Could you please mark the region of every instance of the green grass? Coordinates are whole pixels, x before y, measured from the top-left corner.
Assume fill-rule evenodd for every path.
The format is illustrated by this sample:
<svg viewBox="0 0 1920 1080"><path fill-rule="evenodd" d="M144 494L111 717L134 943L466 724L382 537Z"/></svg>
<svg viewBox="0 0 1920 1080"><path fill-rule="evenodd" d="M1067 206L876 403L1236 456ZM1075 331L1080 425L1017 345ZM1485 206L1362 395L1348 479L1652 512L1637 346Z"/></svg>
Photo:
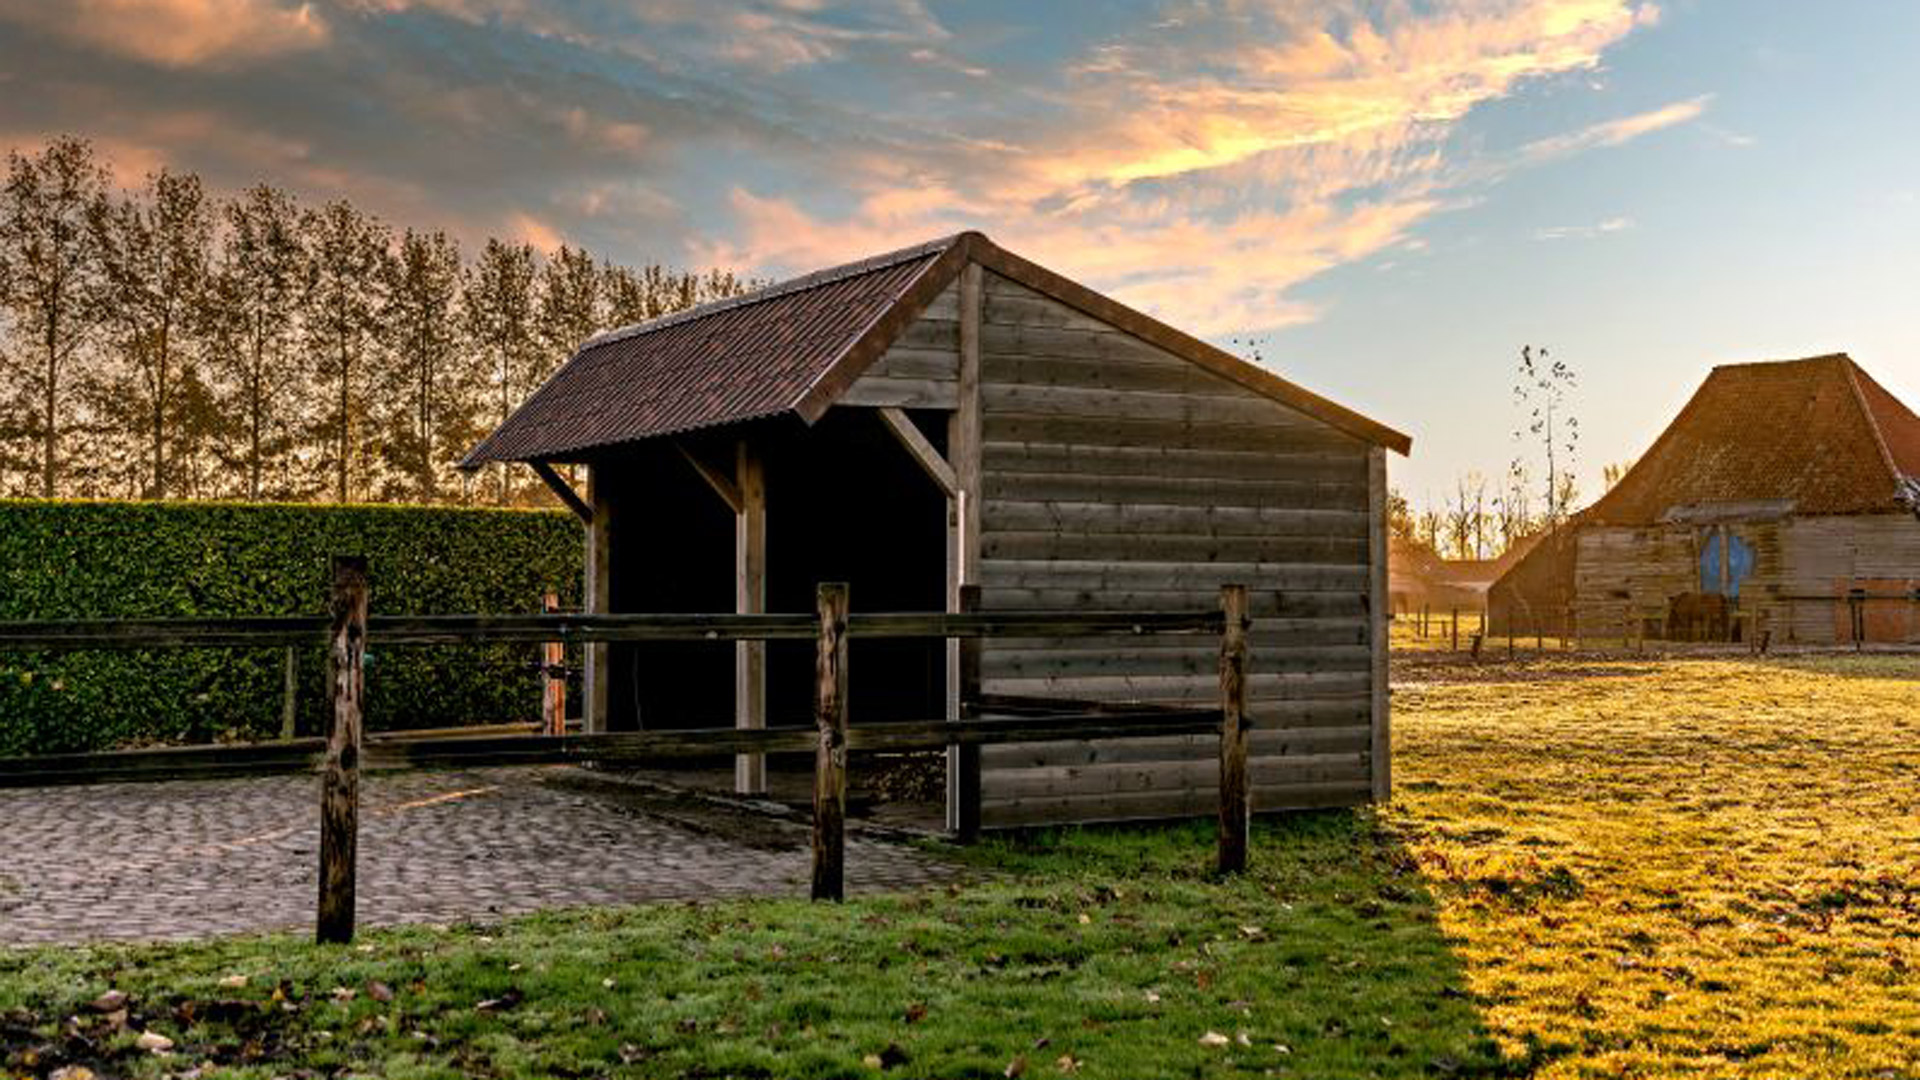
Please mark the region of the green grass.
<svg viewBox="0 0 1920 1080"><path fill-rule="evenodd" d="M1221 882L1210 875L1210 828L1069 829L968 852L988 879L968 886L831 904L732 902L543 915L498 927L375 931L344 950L279 937L189 945L0 952L0 1073L43 1076L72 1060L108 1075L198 1075L933 1077L1442 1076L1920 1076L1920 677L1911 656L1794 661L1672 660L1425 666L1396 694L1399 797L1387 812L1299 814L1259 826L1250 875ZM125 1017L88 1010L110 987L130 996ZM140 1029L175 1041L167 1057L134 1046Z"/></svg>

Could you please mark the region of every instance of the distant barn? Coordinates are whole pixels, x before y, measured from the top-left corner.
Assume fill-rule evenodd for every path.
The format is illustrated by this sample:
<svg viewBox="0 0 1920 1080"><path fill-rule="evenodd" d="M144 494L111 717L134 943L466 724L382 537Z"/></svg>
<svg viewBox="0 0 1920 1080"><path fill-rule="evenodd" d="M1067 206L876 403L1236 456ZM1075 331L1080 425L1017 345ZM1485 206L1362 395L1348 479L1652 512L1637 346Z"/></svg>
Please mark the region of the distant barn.
<svg viewBox="0 0 1920 1080"><path fill-rule="evenodd" d="M1718 366L1663 434L1612 490L1535 548L1495 584L1490 594L1494 632L1748 641L1761 632L1776 642L1908 642L1920 636L1920 419L1843 353L1810 359Z"/></svg>
<svg viewBox="0 0 1920 1080"><path fill-rule="evenodd" d="M752 294L594 337L464 462L527 461L568 497L552 465L585 465L589 607L604 612L811 611L816 582L848 581L855 611L951 611L963 582L980 584L983 609L1212 610L1223 582L1252 588L1253 780L1256 809L1362 803L1387 791L1385 450L1408 451L1407 437L998 247L974 232L811 274ZM810 722L812 645L776 642L766 646L615 644L589 648L585 711L590 730ZM1182 737L987 748L982 771L985 825L1209 813L1215 798L1212 740ZM1217 701L1216 643L1189 639L990 640L983 655L985 695L1189 703ZM851 722L956 716L956 685L944 642L854 641ZM740 785L756 790L765 780L744 765Z"/></svg>

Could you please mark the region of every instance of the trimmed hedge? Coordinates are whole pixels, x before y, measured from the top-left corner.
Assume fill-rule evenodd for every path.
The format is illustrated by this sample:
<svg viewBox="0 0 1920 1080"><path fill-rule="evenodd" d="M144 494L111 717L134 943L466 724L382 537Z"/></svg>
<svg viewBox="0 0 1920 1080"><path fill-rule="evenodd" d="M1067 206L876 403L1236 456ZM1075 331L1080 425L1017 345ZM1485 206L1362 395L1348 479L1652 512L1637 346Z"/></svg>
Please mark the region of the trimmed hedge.
<svg viewBox="0 0 1920 1080"><path fill-rule="evenodd" d="M582 529L568 513L419 507L0 500L0 620L323 614L327 607L330 555L359 553L369 558L373 613L409 614L537 612L542 591L555 589L569 609L580 605ZM273 648L0 654L0 755L86 751L138 745L271 738L280 732L286 651ZM535 645L375 648L368 657L367 727L379 731L534 718L538 711ZM324 723L325 648L317 646L300 652L299 731L318 734Z"/></svg>

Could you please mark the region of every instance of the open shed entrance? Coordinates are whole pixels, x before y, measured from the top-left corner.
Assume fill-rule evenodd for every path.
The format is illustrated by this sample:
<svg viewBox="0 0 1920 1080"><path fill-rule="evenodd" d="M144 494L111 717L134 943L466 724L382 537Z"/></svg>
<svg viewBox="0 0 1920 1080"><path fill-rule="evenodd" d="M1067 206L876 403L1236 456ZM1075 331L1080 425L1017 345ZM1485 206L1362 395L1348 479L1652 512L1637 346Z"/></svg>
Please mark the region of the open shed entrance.
<svg viewBox="0 0 1920 1080"><path fill-rule="evenodd" d="M739 554L738 516L701 471L732 478L743 446L760 461L765 491L765 611L811 612L820 581L846 581L855 610L940 612L947 610L948 501L871 409L839 407L810 427L788 417L638 445L604 475L611 479L610 607L616 613L693 613L736 610ZM731 727L736 713L736 645L717 643L619 643L610 647L609 731ZM946 706L946 646L939 640L860 640L850 650L852 719L941 718ZM815 652L808 641L766 643L766 722L771 725L811 724ZM945 451L945 412L916 415L917 426L935 446Z"/></svg>

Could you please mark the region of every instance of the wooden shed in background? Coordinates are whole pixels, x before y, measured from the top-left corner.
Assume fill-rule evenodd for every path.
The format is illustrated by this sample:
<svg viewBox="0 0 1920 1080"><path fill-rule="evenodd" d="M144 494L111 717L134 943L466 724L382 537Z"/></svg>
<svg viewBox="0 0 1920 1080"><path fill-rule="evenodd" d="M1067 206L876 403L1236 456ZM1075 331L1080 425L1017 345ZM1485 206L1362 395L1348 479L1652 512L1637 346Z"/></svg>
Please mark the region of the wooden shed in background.
<svg viewBox="0 0 1920 1080"><path fill-rule="evenodd" d="M1843 353L1806 359L1718 366L1653 445L1609 492L1532 549L1490 591L1493 632L1744 641L1763 631L1778 643L1912 642L1920 639L1920 419Z"/></svg>
<svg viewBox="0 0 1920 1080"><path fill-rule="evenodd" d="M821 272L592 339L463 463L528 462L588 521L588 605L599 612L809 611L817 581L847 580L856 611L952 611L963 583L980 585L982 609L1210 610L1229 581L1252 589L1253 800L1256 809L1355 804L1387 795L1385 451L1408 452L1407 437L1000 248L978 233L966 233ZM808 722L812 655L806 643L589 646L585 713L590 730ZM984 825L1180 816L1213 811L1217 776L1211 737L987 747L981 769ZM1211 640L993 639L982 654L983 694L1207 704L1217 697L1217 649ZM958 715L956 662L946 642L854 641L851 722ZM587 467L587 494L578 496L555 473L560 463ZM761 763L744 758L736 779L745 792L765 785Z"/></svg>

